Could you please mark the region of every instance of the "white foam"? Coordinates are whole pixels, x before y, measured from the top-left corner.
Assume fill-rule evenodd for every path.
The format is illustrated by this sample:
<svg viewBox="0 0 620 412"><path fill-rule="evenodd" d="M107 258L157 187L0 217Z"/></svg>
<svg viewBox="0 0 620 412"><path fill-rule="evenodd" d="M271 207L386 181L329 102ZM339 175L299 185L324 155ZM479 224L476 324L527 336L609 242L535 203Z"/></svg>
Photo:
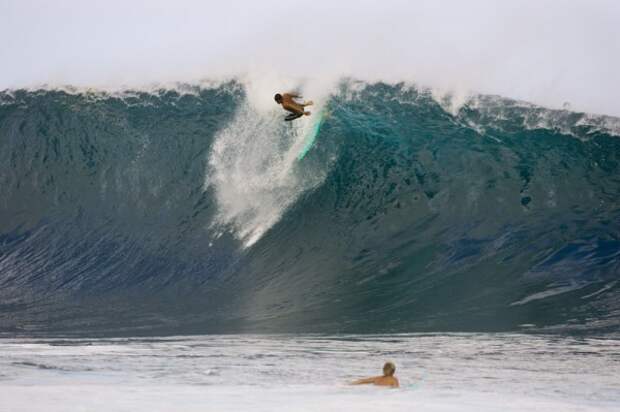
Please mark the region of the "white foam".
<svg viewBox="0 0 620 412"><path fill-rule="evenodd" d="M504 334L409 335L357 335L353 336L253 335L202 336L147 339L100 339L66 342L59 345L25 340L0 340L0 410L13 412L64 411L114 412L203 411L374 411L414 410L429 411L617 411L620 392L617 386L617 340ZM366 386L346 385L354 379L378 373L387 359L395 362L402 388L396 390Z"/></svg>
<svg viewBox="0 0 620 412"><path fill-rule="evenodd" d="M379 388L356 388L310 385L287 385L277 388L259 388L251 386L220 386L216 387L185 385L146 386L85 384L65 384L67 385L7 386L3 388L7 396L0 404L4 404L13 412L64 412L68 410L96 412L137 412L144 411L153 412L182 411L186 412L233 411L271 412L275 411L306 412L324 411L343 412L411 410L438 412L459 411L494 412L499 410L509 412L540 411L577 411L582 412L615 410L615 405L598 404L594 402L575 405L571 400L552 399L531 395L498 394L491 392L456 391L449 393L438 391L415 392L411 391L391 391Z"/></svg>
<svg viewBox="0 0 620 412"><path fill-rule="evenodd" d="M294 203L301 194L315 187L322 182L328 170L326 167L309 169L309 162L297 162L297 156L310 125L311 120L308 116L291 123L283 121L284 113L272 100L269 106L261 99L263 87L249 87L249 99L241 104L232 122L216 134L210 155L205 180L205 188L214 190L218 208L218 218L215 224L230 228L246 247L251 246L268 230L277 222L290 205Z"/></svg>

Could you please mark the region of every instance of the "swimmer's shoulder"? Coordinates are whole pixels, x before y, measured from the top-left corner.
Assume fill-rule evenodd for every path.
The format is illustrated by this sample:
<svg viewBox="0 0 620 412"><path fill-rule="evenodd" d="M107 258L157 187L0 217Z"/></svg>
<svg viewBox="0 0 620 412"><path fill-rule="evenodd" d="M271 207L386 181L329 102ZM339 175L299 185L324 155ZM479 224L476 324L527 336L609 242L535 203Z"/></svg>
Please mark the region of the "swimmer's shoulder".
<svg viewBox="0 0 620 412"><path fill-rule="evenodd" d="M383 377L379 377L375 378L374 383L376 385L383 386L387 386L395 388L399 388L399 382L397 378L392 376L381 376Z"/></svg>

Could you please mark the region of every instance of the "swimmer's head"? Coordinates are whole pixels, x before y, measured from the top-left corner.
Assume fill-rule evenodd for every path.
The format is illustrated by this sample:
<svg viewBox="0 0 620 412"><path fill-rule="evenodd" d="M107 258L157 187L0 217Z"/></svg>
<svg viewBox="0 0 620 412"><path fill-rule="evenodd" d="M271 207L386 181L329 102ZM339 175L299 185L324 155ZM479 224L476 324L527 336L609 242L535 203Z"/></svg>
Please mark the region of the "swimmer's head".
<svg viewBox="0 0 620 412"><path fill-rule="evenodd" d="M277 93L279 94L275 94L274 99L279 105L282 101L282 98L281 94Z"/></svg>
<svg viewBox="0 0 620 412"><path fill-rule="evenodd" d="M394 375L396 367L395 367L394 363L390 362L386 362L383 367L383 370L384 376L390 376Z"/></svg>

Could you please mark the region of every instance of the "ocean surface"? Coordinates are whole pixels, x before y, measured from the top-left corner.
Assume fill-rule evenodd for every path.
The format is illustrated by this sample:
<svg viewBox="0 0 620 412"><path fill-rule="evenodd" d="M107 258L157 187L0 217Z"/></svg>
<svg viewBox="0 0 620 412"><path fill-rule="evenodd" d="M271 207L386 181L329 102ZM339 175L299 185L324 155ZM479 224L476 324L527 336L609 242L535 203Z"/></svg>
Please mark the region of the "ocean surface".
<svg viewBox="0 0 620 412"><path fill-rule="evenodd" d="M310 96L326 114L313 148L299 161L312 118L286 123L280 108L240 80L109 91L58 87L0 91L0 411L366 411L374 410L475 411L608 411L620 406L620 118L545 108L499 96L479 95L462 100L408 84L367 83L345 78L335 88ZM379 374L385 360L395 361L401 390L347 385L356 378Z"/></svg>
<svg viewBox="0 0 620 412"><path fill-rule="evenodd" d="M481 95L461 101L407 84L366 83L349 79L313 99L328 112L313 148L301 162L297 157L311 119L305 118L293 124L281 121L284 114L267 95L268 106L262 107L242 82L187 84L144 90L108 90L53 88L0 91L0 333L5 337L62 336L124 336L221 333L391 333L414 332L518 332L598 334L619 331L620 312L620 118L549 109L501 97Z"/></svg>
<svg viewBox="0 0 620 412"><path fill-rule="evenodd" d="M184 337L109 339L0 339L0 410L8 412L115 411L139 412L190 411L368 411L386 410L447 411L617 411L620 406L620 340L616 338L575 338L518 334L487 333L459 334L325 335L217 335ZM395 361L401 389L347 385L353 379L379 374L385 360Z"/></svg>

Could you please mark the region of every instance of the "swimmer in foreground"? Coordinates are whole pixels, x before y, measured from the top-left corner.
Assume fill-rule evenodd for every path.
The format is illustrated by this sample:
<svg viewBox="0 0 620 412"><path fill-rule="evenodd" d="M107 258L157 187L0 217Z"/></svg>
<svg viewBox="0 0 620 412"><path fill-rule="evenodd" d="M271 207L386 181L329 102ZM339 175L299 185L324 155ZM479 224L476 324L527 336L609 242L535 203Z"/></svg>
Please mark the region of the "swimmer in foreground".
<svg viewBox="0 0 620 412"><path fill-rule="evenodd" d="M383 376L379 376L366 378L357 380L351 383L354 385L367 384L372 384L380 386L385 386L393 388L399 388L399 381L394 375L396 369L394 363L390 362L386 362L383 367Z"/></svg>
<svg viewBox="0 0 620 412"><path fill-rule="evenodd" d="M279 94L275 94L274 99L276 103L281 104L283 108L292 113L285 117L285 121L291 121L296 119L304 115L308 116L312 113L304 110L306 106L310 106L314 103L311 101L300 103L296 102L294 99L302 97L294 93L287 93L281 94L277 93Z"/></svg>

